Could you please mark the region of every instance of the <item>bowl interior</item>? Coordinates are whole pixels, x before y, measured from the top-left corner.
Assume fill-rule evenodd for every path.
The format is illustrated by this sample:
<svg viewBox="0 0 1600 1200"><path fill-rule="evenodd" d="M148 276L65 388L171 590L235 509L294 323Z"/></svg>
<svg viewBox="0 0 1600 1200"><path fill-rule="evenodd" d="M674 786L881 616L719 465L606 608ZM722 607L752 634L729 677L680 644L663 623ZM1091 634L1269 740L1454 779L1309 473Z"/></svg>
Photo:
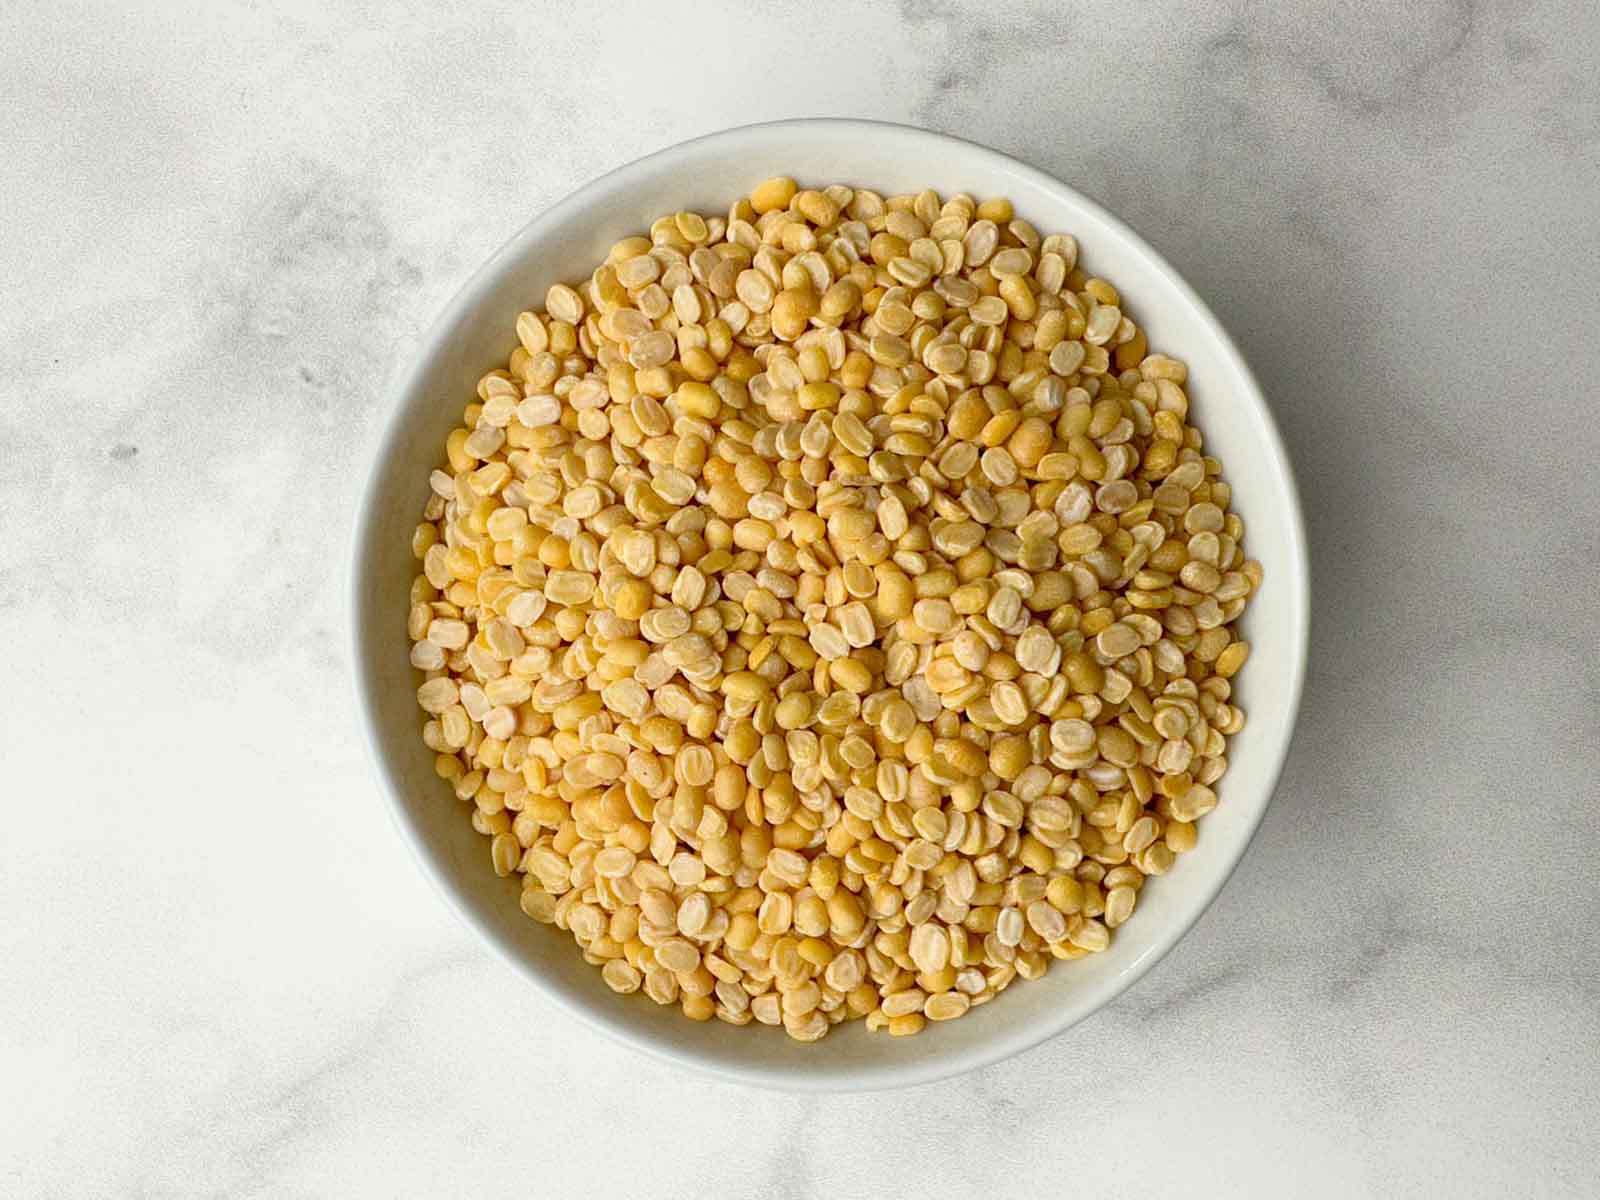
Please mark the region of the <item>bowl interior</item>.
<svg viewBox="0 0 1600 1200"><path fill-rule="evenodd" d="M353 562L355 662L372 750L403 827L430 872L480 933L560 1003L639 1048L748 1082L807 1089L915 1083L998 1059L1067 1027L1127 987L1193 923L1225 880L1260 820L1286 750L1299 697L1307 635L1307 572L1298 503L1283 449L1248 370L1219 326L1178 277L1121 224L1060 183L993 151L923 131L863 122L802 121L732 130L661 152L597 180L536 219L468 283L424 340L396 395L356 533ZM1148 883L1136 913L1104 954L1057 965L1043 980L1017 983L991 1004L909 1040L869 1034L855 1021L811 1047L792 1043L780 1030L693 1023L639 995L618 997L581 958L567 934L528 920L518 908L516 883L491 874L485 841L471 829L464 809L432 771L432 754L421 744L406 632L407 589L417 568L408 546L445 439L484 371L503 364L516 341L512 324L521 309L539 307L550 283L584 277L617 238L644 230L655 216L684 208L717 213L766 176L783 173L817 185L840 181L890 193L919 190L1007 196L1040 231L1076 234L1086 267L1115 283L1130 314L1148 330L1151 346L1188 362L1195 419L1234 487L1233 504L1246 523L1246 548L1265 566L1265 583L1242 623L1253 657L1235 683L1250 722L1230 744L1230 770L1218 787L1220 806L1202 822L1201 843L1166 876Z"/></svg>

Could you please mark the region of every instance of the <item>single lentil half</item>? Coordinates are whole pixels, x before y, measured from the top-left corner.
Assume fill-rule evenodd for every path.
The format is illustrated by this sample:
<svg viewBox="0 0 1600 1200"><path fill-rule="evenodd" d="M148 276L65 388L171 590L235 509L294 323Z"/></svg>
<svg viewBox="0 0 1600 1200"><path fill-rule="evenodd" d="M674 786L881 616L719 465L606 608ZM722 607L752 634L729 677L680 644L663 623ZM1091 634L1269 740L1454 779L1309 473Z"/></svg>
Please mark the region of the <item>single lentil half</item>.
<svg viewBox="0 0 1600 1200"><path fill-rule="evenodd" d="M612 989L679 1006L690 1019L775 1025L808 1042L850 1017L901 1036L988 1002L1015 980L1107 948L1147 881L1196 845L1196 821L1215 806L1229 736L1244 726L1229 683L1250 652L1233 628L1263 573L1244 553L1228 486L1189 419L1185 364L1150 349L1114 286L1082 271L1071 235L1042 236L1005 201L800 187L774 177L718 217L680 211L617 243L586 281L550 287L542 309L520 313L509 363L483 377L446 449L412 547L421 562L408 615L425 739L503 876L520 875L523 911L569 932Z"/></svg>

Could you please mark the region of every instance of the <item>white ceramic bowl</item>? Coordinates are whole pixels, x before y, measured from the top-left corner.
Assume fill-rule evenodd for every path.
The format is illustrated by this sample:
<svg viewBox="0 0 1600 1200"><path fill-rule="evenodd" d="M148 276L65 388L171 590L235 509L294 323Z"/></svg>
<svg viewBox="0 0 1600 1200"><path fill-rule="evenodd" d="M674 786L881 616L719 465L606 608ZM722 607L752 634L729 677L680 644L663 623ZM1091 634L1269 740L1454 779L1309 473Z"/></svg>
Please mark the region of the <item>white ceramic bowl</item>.
<svg viewBox="0 0 1600 1200"><path fill-rule="evenodd" d="M1235 346L1200 299L1137 235L1064 184L993 150L919 129L863 121L798 120L732 129L663 150L596 179L533 220L470 279L419 343L414 362L398 385L357 518L352 567L353 660L365 729L386 797L425 870L474 929L547 997L581 1019L642 1051L736 1081L791 1089L838 1090L910 1085L987 1064L1039 1043L1089 1015L1139 979L1200 916L1232 872L1264 814L1290 741L1308 650L1308 566L1300 509L1287 456L1259 390ZM580 956L568 934L530 921L518 908L516 882L492 874L484 841L434 772L421 740L406 630L407 588L417 568L408 546L445 439L484 371L503 363L515 343L516 313L539 304L550 283L586 276L617 238L641 231L659 214L686 208L718 213L762 179L781 172L818 185L839 181L889 194L923 189L1007 197L1040 231L1076 234L1086 266L1112 281L1156 348L1187 360L1194 417L1234 487L1233 505L1246 522L1248 549L1265 567L1265 583L1242 622L1254 653L1236 683L1250 722L1232 742L1218 809L1203 819L1199 847L1144 890L1137 913L1103 954L1056 966L1041 981L1019 981L991 1004L913 1038L891 1039L852 1021L813 1046L797 1044L775 1029L694 1023L640 995L616 996Z"/></svg>

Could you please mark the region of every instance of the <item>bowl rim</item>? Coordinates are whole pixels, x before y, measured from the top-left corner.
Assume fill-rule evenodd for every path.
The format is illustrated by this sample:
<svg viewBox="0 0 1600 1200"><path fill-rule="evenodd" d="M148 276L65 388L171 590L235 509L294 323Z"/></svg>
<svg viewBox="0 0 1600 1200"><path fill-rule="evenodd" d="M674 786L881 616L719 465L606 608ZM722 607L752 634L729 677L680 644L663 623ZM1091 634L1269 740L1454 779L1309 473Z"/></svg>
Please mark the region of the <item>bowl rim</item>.
<svg viewBox="0 0 1600 1200"><path fill-rule="evenodd" d="M919 1086L998 1062L1041 1044L1101 1010L1143 978L1206 914L1253 842L1278 785L1293 740L1309 655L1310 567L1304 519L1291 459L1257 380L1230 334L1186 280L1138 234L1107 210L1058 178L980 143L902 123L852 118L795 118L736 126L698 136L642 156L584 183L531 218L466 279L426 329L405 348L407 368L383 388L389 406L365 470L346 554L347 642L365 746L392 820L422 870L458 917L546 999L577 1020L654 1059L730 1082L789 1092L833 1093ZM1234 365L1244 386L1232 397L1253 415L1281 480L1292 571L1291 611L1296 643L1286 669L1287 720L1263 789L1263 800L1230 856L1187 904L1187 916L1159 933L1149 948L1098 987L1090 1002L1062 1010L1061 1019L1021 1022L977 1046L885 1066L874 1065L815 1076L791 1069L708 1060L693 1051L665 1045L627 1019L577 1003L546 981L541 973L477 915L435 861L438 850L410 814L394 764L384 749L372 681L364 667L368 655L361 566L377 533L380 466L399 450L412 406L401 402L421 387L446 337L485 286L519 265L544 234L600 187L612 188L649 175L692 148L819 128L861 139L892 137L904 143L923 143L933 162L939 147L957 146L987 169L1063 195L1121 238L1118 253L1143 258L1145 267L1160 274Z"/></svg>

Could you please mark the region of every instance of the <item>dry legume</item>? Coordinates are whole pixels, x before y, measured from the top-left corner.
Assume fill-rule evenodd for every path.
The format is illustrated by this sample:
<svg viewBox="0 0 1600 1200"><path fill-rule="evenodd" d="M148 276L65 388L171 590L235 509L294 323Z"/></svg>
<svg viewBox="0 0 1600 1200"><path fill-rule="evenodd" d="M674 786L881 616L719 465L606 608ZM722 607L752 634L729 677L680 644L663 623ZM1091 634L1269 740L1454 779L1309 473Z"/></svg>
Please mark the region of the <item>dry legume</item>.
<svg viewBox="0 0 1600 1200"><path fill-rule="evenodd" d="M690 1019L777 1025L804 1042L855 1016L898 1037L956 1017L1061 959L1102 951L1133 913L1144 882L1197 844L1196 821L1217 805L1228 736L1244 726L1230 683L1250 654L1233 627L1263 573L1243 552L1229 489L1190 419L1184 364L1150 349L1115 288L1083 270L1073 238L1040 236L1003 201L819 188L776 177L717 217L680 211L619 242L586 281L556 285L515 323L520 346L481 382L451 437L411 547L421 563L407 616L426 745L488 843L493 870L521 877L523 912L569 931L611 989L679 1007Z"/></svg>

